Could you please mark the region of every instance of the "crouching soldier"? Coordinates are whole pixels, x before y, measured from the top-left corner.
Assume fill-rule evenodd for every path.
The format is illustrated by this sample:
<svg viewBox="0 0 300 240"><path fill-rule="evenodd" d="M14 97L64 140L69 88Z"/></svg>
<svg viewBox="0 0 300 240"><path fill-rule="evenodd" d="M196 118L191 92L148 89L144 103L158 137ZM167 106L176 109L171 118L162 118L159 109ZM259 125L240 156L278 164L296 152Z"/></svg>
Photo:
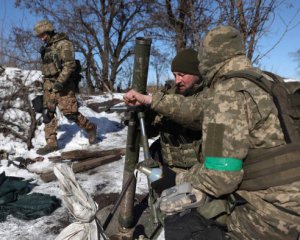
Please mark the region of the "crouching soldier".
<svg viewBox="0 0 300 240"><path fill-rule="evenodd" d="M299 141L292 144L285 138L285 129L279 117L280 112L270 93L248 79L246 73L250 71L268 79L266 74L254 67L245 55L241 34L235 29L229 26L220 26L208 32L201 43L198 56L200 73L204 80L205 88L196 98L186 97L178 95L165 95L161 93L150 95L143 95L132 90L124 95L124 99L129 105L147 104L155 111L164 115L185 126L202 131L201 162L196 164L186 172L168 176L177 182L176 188L163 190L160 209L171 216L165 218L166 239L224 239L224 233L215 235L218 231L210 235L209 229L217 223L223 223L227 229L226 236L232 239L264 240L271 239L299 239L300 225L299 206L300 208ZM231 72L243 71L246 75L235 77L227 77ZM208 224L207 237L203 234L199 236L198 232L203 231ZM191 184L191 188L180 189L184 183ZM186 224L189 221L194 221L193 228ZM180 197L172 193L182 193ZM190 207L195 210L185 211ZM207 221L201 225L202 220Z"/></svg>
<svg viewBox="0 0 300 240"><path fill-rule="evenodd" d="M76 89L76 85L74 81L74 73L76 73L76 66L74 48L72 43L64 33L56 33L52 24L46 20L42 20L35 25L34 30L35 35L45 43L41 50L43 81L44 79L43 88L44 93L43 98L43 117L45 125L45 136L47 145L36 152L43 155L49 153L58 149L57 134L57 119L54 113L57 106L67 119L76 123L87 132L90 144L96 143L96 125L92 123L78 111L78 103L75 95Z"/></svg>
<svg viewBox="0 0 300 240"><path fill-rule="evenodd" d="M198 161L199 151L201 143L201 131L194 131L184 127L156 112L148 110L147 117L151 114L149 118L153 117L153 120L148 124L147 133L150 138L159 134L160 138L151 145L150 150L152 158L160 162L164 165L169 167L174 171L178 172L186 170L190 168ZM198 52L191 49L184 49L177 53L177 54L172 61L171 70L174 76L175 80L172 82L161 91L167 94L179 94L186 97L191 96L196 97L202 89L202 79L197 68L199 63L197 56Z"/></svg>

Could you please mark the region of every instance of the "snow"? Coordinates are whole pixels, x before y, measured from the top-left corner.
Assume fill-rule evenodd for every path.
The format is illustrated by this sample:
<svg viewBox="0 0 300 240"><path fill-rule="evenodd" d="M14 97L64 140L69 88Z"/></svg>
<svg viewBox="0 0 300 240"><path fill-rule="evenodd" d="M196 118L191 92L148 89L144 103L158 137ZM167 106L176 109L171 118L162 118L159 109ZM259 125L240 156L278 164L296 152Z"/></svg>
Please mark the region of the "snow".
<svg viewBox="0 0 300 240"><path fill-rule="evenodd" d="M86 149L95 150L103 150L126 147L127 129L121 122L121 115L117 113L95 112L86 106L88 101L103 102L115 98L122 99L122 94L107 95L91 96L91 100L83 100L79 94L78 99L81 105L79 111L91 121L97 125L97 130L98 142L90 147L89 145L86 133L75 124L70 122L58 111L57 114L59 122L58 134L59 146L59 150L50 154L46 155L44 160L28 166L28 170L18 168L13 165L8 165L8 161L20 156L24 158L37 158L36 150L45 145L43 124L39 126L35 133L35 137L32 141L34 148L28 151L25 143L9 135L5 136L0 132L0 149L9 153L9 159L3 159L0 163L0 173L4 171L7 176L13 176L22 177L26 179L33 179L37 186L31 191L53 195L61 199L61 192L57 181L46 183L42 181L37 173L47 172L53 169L54 163L49 161L49 157L58 156L61 152L73 150L82 150ZM0 222L0 240L6 240L10 239L19 240L53 240L59 233L58 227L62 221L69 222L74 221L65 207L62 206L49 216L45 216L31 221L25 221L9 216L5 222ZM120 193L122 186L122 180L124 164L124 155L122 160L98 167L93 170L75 174L79 183L86 192L92 196L98 195L102 193ZM20 78L25 86L30 86L37 82L41 82L41 72L37 71L26 71L15 68L6 68L5 73L0 78L0 86L5 85L5 90L0 89L1 96L8 92L15 91L15 85L8 79ZM14 103L14 108L5 112L5 119L18 123L28 121L28 117L19 109L22 105L21 99L17 99ZM144 175L139 174L137 180L137 193L147 193L147 183ZM142 150L140 156L140 161L144 160ZM158 239L164 239L163 232ZM29 96L32 100L36 94L33 94ZM0 102L0 107L4 106L5 102ZM298 80L288 79L285 81L296 81ZM38 119L41 114L37 114Z"/></svg>
<svg viewBox="0 0 300 240"><path fill-rule="evenodd" d="M126 147L127 127L121 123L121 115L117 113L95 112L86 106L86 102L79 96L78 100L81 104L79 111L91 121L97 125L97 133L98 139L97 143L91 146L89 145L86 133L75 124L70 122L58 111L57 114L59 121L58 135L59 147L58 151L46 155L43 161L32 164L28 166L28 170L24 169L20 169L11 164L8 167L8 161L20 156L24 158L35 158L39 156L36 152L37 149L45 145L43 124L39 126L35 133L35 137L32 141L34 148L28 151L25 143L10 136L5 136L0 132L0 150L4 150L9 153L9 159L3 159L0 163L0 173L4 171L7 176L13 176L22 177L26 179L33 179L35 184L39 184L31 191L53 195L61 199L61 191L56 180L45 184L37 173L46 172L53 169L54 163L47 159L52 156L58 156L61 152L66 151L83 149L102 150ZM0 240L6 240L10 239L19 240L39 240L44 239L49 240L54 239L59 233L57 227L64 218L66 222L72 222L71 216L63 205L49 216L45 216L34 220L25 221L9 216L5 222L0 222ZM122 186L122 180L124 164L124 155L121 160L92 169L94 170L75 174L79 183L86 192L92 196L98 195L101 193L120 193ZM38 71L25 71L15 68L6 68L5 74L0 77L0 84L4 83L9 86L7 79L21 76L24 84L28 86L37 81L41 81L41 73ZM147 182L144 175L138 173L137 184L137 193L147 193ZM101 102L116 98L122 99L122 94L91 96L93 101ZM8 118L18 120L27 121L26 117L18 110L6 112ZM140 156L140 161L144 160L142 150ZM36 118L40 118L39 113ZM162 235L160 238L164 239Z"/></svg>

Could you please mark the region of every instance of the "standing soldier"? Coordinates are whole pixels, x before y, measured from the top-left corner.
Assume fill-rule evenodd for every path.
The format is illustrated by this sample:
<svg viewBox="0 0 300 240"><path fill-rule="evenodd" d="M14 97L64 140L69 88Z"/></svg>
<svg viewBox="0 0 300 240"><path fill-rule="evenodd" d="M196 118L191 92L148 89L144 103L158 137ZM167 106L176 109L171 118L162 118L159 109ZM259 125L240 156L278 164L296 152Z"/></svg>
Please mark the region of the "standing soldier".
<svg viewBox="0 0 300 240"><path fill-rule="evenodd" d="M42 68L42 72L44 80L43 87L44 94L43 97L43 117L45 125L44 131L47 145L36 152L39 154L44 155L49 153L58 149L57 136L57 120L55 115L56 105L67 119L76 123L87 132L90 144L96 143L96 125L92 123L78 111L78 103L75 95L76 89L76 85L74 81L76 72L75 54L73 44L64 33L56 33L52 24L47 20L42 20L35 25L34 30L35 35L46 44L41 48Z"/></svg>

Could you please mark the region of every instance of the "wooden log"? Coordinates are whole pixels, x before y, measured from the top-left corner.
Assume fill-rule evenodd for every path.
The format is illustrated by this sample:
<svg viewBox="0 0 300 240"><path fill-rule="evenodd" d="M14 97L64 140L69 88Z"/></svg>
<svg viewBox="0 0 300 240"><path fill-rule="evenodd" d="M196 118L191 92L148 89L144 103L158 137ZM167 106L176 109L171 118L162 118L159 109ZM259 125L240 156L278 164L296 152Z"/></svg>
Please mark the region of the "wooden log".
<svg viewBox="0 0 300 240"><path fill-rule="evenodd" d="M108 155L102 157L91 159L81 162L79 162L72 164L72 168L74 172L74 173L81 172L92 169L99 166L110 163L117 160L121 159L121 155ZM41 179L45 182L49 182L54 180L57 178L56 177L53 171L49 172L40 174Z"/></svg>
<svg viewBox="0 0 300 240"><path fill-rule="evenodd" d="M49 161L54 162L61 162L63 160L61 156L50 156L52 157L48 157Z"/></svg>
<svg viewBox="0 0 300 240"><path fill-rule="evenodd" d="M98 113L105 111L111 107L119 103L124 102L120 99L111 99L113 100L109 100L104 102L89 102L87 103L87 107L91 108L94 111Z"/></svg>
<svg viewBox="0 0 300 240"><path fill-rule="evenodd" d="M49 157L49 160L53 162L59 162L63 160L67 160L76 161L85 159L96 158L105 156L110 155L125 155L125 148L115 148L117 149L103 150L94 151L88 150L76 150L64 152L59 156L53 157Z"/></svg>

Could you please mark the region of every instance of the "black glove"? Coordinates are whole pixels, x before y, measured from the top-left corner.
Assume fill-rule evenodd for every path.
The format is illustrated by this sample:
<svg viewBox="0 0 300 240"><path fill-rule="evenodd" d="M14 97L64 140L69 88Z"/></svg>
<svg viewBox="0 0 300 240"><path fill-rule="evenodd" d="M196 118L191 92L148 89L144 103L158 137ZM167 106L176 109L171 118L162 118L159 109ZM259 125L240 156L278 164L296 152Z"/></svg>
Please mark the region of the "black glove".
<svg viewBox="0 0 300 240"><path fill-rule="evenodd" d="M169 188L175 186L175 183L176 173L166 166L163 166L163 177L160 179L151 183L151 187L159 194L164 190Z"/></svg>
<svg viewBox="0 0 300 240"><path fill-rule="evenodd" d="M36 113L42 113L43 111L43 95L38 95L31 101L32 103L32 105Z"/></svg>
<svg viewBox="0 0 300 240"><path fill-rule="evenodd" d="M51 122L50 121L53 119L54 115L54 112L51 112L49 109L45 108L44 108L42 112L43 122L43 123L47 124Z"/></svg>
<svg viewBox="0 0 300 240"><path fill-rule="evenodd" d="M62 88L64 87L62 83L58 81L56 81L53 86L54 93L55 92L59 92L64 89Z"/></svg>
<svg viewBox="0 0 300 240"><path fill-rule="evenodd" d="M44 56L46 51L46 47L45 46L41 46L40 51L39 51L42 59L44 59Z"/></svg>

